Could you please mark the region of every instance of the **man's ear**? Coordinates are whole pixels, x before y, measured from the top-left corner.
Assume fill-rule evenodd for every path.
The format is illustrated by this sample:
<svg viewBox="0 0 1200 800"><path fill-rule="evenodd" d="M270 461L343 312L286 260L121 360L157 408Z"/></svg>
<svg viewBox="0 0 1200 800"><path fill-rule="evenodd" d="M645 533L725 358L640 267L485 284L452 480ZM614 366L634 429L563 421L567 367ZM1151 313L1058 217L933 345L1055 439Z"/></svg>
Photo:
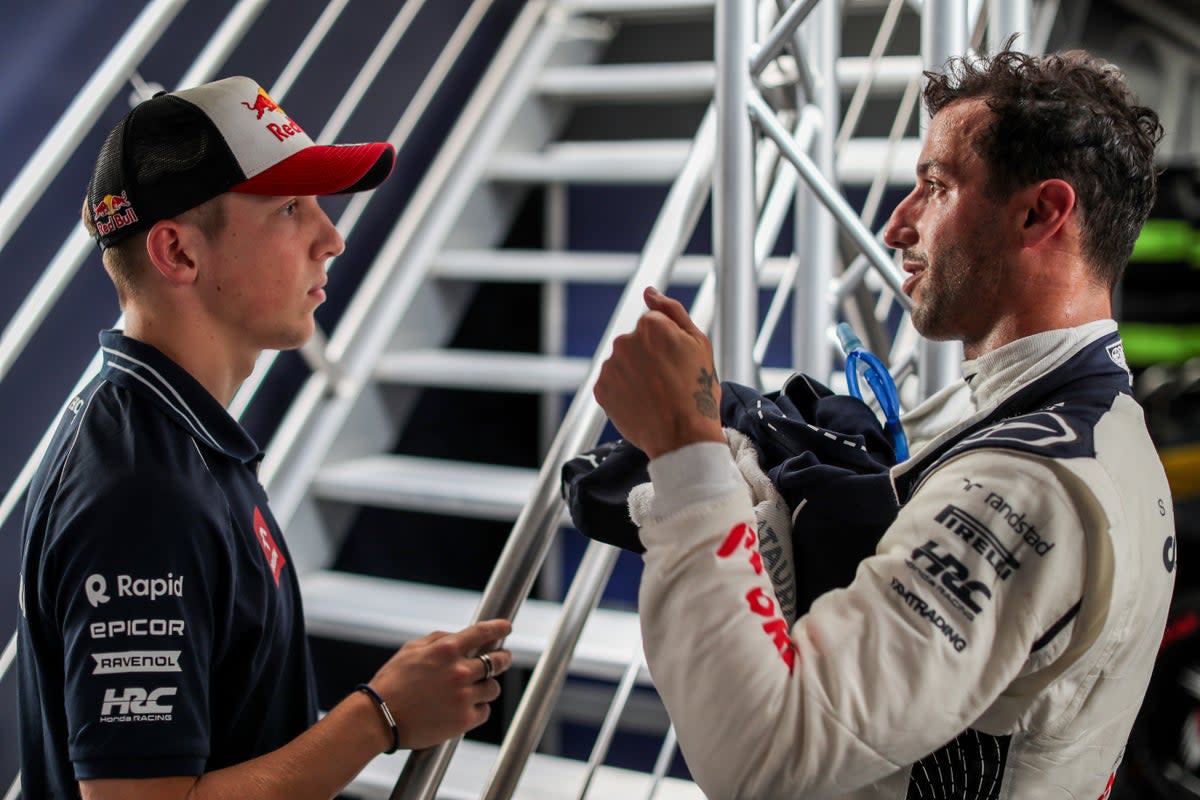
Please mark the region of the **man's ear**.
<svg viewBox="0 0 1200 800"><path fill-rule="evenodd" d="M1036 247L1056 237L1076 210L1076 197L1073 187L1066 181L1056 178L1042 181L1028 187L1023 193L1026 197L1026 215L1021 234L1024 247Z"/></svg>
<svg viewBox="0 0 1200 800"><path fill-rule="evenodd" d="M194 251L196 232L192 227L171 219L156 222L147 233L146 247L149 260L158 273L172 285L183 285L193 283L197 278L196 260Z"/></svg>

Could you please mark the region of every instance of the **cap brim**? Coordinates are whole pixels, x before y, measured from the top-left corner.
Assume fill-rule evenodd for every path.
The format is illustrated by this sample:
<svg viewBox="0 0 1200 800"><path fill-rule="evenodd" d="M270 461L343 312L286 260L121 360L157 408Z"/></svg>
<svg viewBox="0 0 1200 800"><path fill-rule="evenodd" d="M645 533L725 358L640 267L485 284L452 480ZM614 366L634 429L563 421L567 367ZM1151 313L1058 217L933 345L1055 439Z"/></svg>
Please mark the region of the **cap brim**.
<svg viewBox="0 0 1200 800"><path fill-rule="evenodd" d="M316 145L306 148L251 178L233 186L230 191L249 194L274 195L322 195L365 191L375 188L390 174L395 162L395 151L391 144L383 142L337 145Z"/></svg>

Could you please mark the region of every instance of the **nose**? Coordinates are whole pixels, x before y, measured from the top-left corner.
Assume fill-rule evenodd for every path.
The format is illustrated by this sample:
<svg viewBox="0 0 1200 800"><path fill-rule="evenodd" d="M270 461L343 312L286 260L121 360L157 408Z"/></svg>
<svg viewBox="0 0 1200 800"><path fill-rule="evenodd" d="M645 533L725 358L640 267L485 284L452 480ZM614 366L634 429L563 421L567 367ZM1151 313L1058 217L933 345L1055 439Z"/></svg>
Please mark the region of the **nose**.
<svg viewBox="0 0 1200 800"><path fill-rule="evenodd" d="M904 198L895 208L884 229L884 241L887 246L896 249L903 249L917 244L918 236L915 228L909 220L911 205L916 189Z"/></svg>
<svg viewBox="0 0 1200 800"><path fill-rule="evenodd" d="M345 248L344 240L323 209L318 204L319 221L319 230L314 242L315 257L319 260L324 261L335 257L344 252Z"/></svg>

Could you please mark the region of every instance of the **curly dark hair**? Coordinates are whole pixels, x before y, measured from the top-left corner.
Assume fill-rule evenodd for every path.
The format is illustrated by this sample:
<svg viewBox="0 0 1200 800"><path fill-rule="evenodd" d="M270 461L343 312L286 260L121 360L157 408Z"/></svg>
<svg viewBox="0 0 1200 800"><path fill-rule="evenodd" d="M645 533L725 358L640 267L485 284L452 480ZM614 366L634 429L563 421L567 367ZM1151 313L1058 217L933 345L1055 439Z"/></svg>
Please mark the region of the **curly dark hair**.
<svg viewBox="0 0 1200 800"><path fill-rule="evenodd" d="M1082 247L1098 278L1112 288L1120 278L1156 196L1155 148L1164 133L1156 112L1137 103L1118 68L1081 50L1039 57L1011 50L1012 38L1003 50L988 58L951 58L942 74L929 72L923 99L931 116L957 100L983 98L995 117L973 146L989 167L989 193L998 200L1007 197L1018 188L1048 178L1061 178L1073 186L1082 216Z"/></svg>

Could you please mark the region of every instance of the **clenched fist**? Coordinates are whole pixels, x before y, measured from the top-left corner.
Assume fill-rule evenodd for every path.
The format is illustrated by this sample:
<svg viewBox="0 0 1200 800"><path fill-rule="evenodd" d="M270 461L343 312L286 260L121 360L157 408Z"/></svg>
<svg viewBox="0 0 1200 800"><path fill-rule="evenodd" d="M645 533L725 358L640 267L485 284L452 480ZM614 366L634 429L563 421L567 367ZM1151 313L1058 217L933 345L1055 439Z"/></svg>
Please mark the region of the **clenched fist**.
<svg viewBox="0 0 1200 800"><path fill-rule="evenodd" d="M594 390L594 395L622 436L647 454L651 459L689 444L704 441L724 442L719 416L720 387L714 369L711 342L696 326L681 304L648 286L643 295L649 311L639 320L634 330L615 339L612 354L603 365Z"/></svg>

